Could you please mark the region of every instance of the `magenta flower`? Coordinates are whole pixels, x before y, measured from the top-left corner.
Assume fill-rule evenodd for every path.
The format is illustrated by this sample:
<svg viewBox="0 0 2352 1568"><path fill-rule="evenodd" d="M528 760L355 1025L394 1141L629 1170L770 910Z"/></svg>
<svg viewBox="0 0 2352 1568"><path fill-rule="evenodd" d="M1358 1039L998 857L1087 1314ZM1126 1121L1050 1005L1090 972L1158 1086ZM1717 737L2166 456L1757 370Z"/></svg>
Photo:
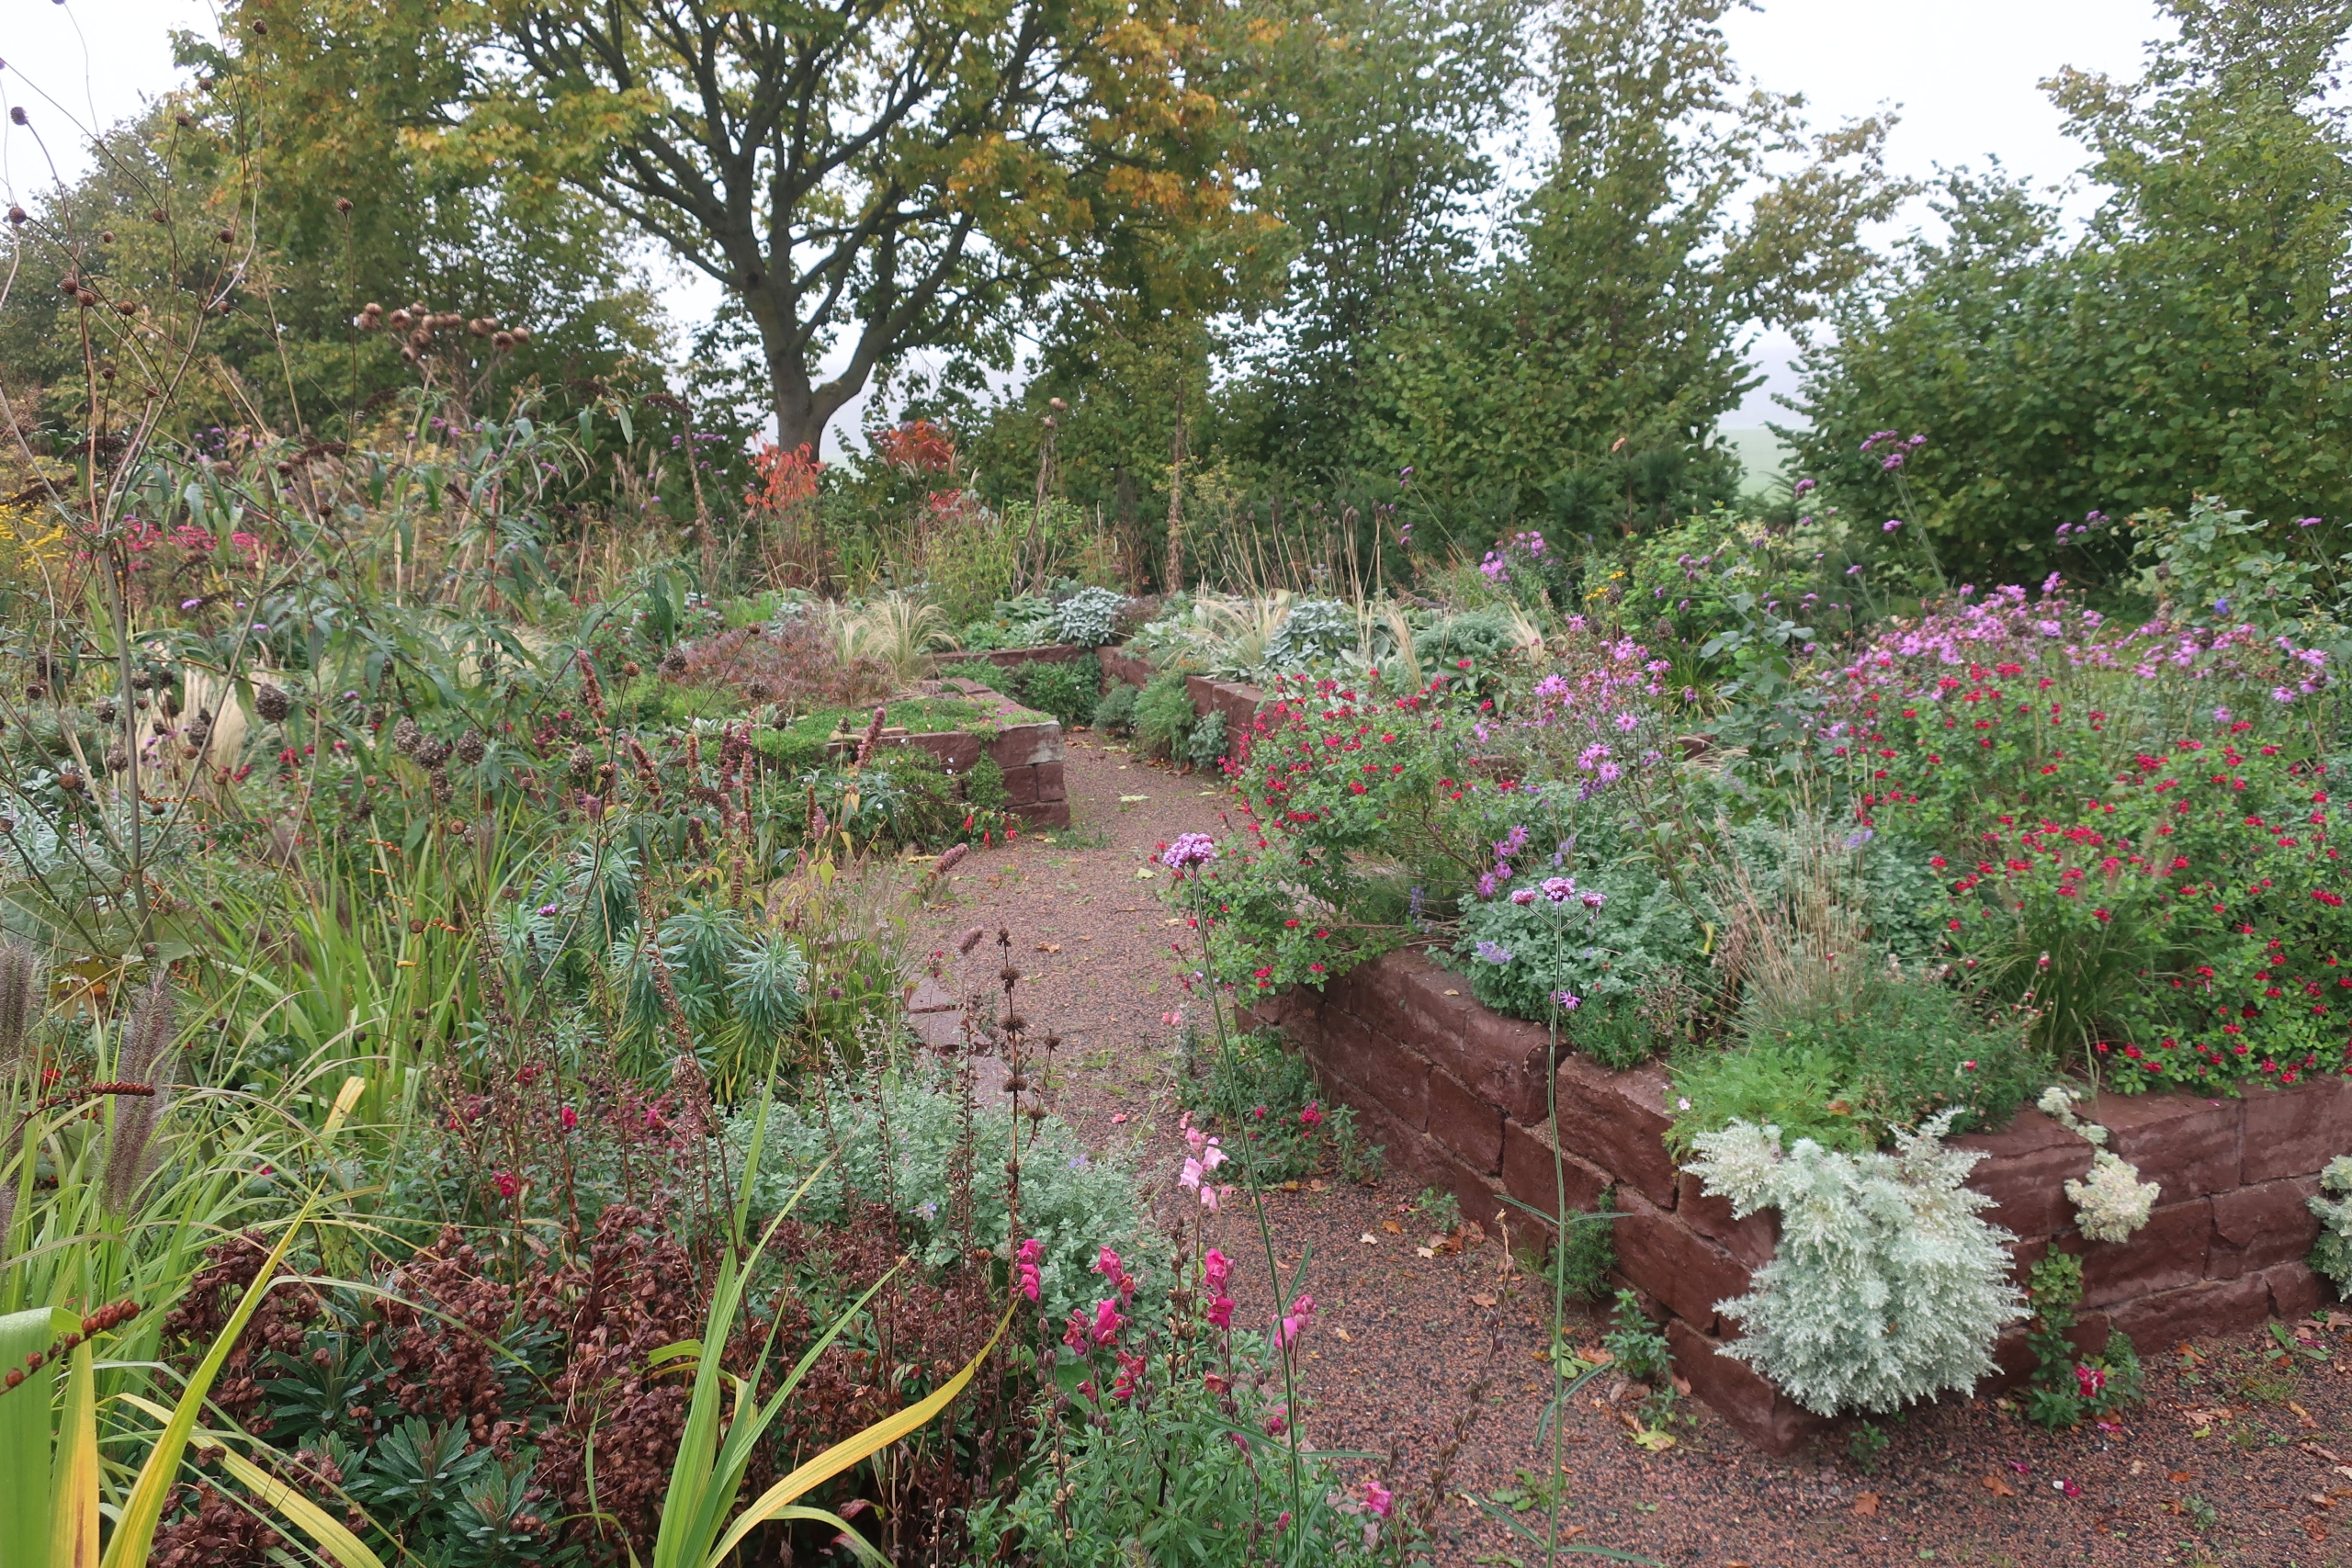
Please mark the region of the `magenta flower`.
<svg viewBox="0 0 2352 1568"><path fill-rule="evenodd" d="M1393 1492L1375 1481L1368 1480L1363 1483L1362 1491L1365 1509L1374 1516L1385 1519L1391 1516L1394 1501Z"/></svg>
<svg viewBox="0 0 2352 1568"><path fill-rule="evenodd" d="M1310 1294L1302 1293L1295 1299L1288 1313L1282 1317L1274 1337L1277 1348L1286 1350L1292 1348L1311 1325L1317 1305Z"/></svg>
<svg viewBox="0 0 2352 1568"><path fill-rule="evenodd" d="M1236 1304L1230 1297L1220 1294L1213 1299L1207 1310L1207 1316L1213 1326L1221 1329L1228 1329Z"/></svg>
<svg viewBox="0 0 2352 1568"><path fill-rule="evenodd" d="M1097 1302L1091 1331L1092 1341L1097 1348L1109 1344L1126 1322L1114 1301L1106 1299Z"/></svg>
<svg viewBox="0 0 2352 1568"><path fill-rule="evenodd" d="M1203 1281L1210 1291L1220 1293L1230 1277L1232 1261L1216 1248L1210 1248L1203 1258Z"/></svg>

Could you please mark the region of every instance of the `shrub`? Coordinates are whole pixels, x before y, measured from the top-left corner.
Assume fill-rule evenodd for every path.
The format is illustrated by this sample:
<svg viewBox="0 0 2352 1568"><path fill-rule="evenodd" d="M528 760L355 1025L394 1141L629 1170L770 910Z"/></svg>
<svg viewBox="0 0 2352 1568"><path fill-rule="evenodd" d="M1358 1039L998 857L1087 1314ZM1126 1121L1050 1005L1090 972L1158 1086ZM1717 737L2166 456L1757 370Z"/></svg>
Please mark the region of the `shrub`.
<svg viewBox="0 0 2352 1568"><path fill-rule="evenodd" d="M1117 618L1128 602L1125 596L1113 590L1098 587L1082 588L1059 603L1053 611L1051 623L1057 640L1091 649L1115 641Z"/></svg>
<svg viewBox="0 0 2352 1568"><path fill-rule="evenodd" d="M1996 1369L1988 1352L1998 1330L2024 1314L2004 1244L2013 1238L1980 1218L1992 1201L1961 1185L1982 1154L1953 1152L1942 1145L1947 1121L1938 1117L1915 1132L1897 1133L1895 1153L1841 1154L1803 1138L1784 1151L1778 1129L1739 1122L1695 1139L1701 1157L1689 1166L1710 1195L1728 1197L1738 1218L1771 1206L1781 1212L1781 1236L1774 1258L1753 1276L1751 1293L1717 1307L1741 1325L1742 1337L1721 1352L1747 1361L1800 1404L1821 1415L1888 1412L1949 1390L1967 1391Z"/></svg>
<svg viewBox="0 0 2352 1568"><path fill-rule="evenodd" d="M2341 1294L2352 1295L2352 1156L2340 1156L2331 1160L2320 1174L2319 1181L2324 1192L2308 1200L2311 1212L2322 1221L2322 1230L2310 1258L2313 1269L2335 1283Z"/></svg>
<svg viewBox="0 0 2352 1568"><path fill-rule="evenodd" d="M1158 676L1143 688L1135 704L1134 733L1138 748L1148 756L1171 758L1189 737L1196 721L1184 675L1170 672Z"/></svg>
<svg viewBox="0 0 2352 1568"><path fill-rule="evenodd" d="M2334 812L2326 776L2337 720L2326 708L2328 654L2236 626L2204 628L2154 624L2118 634L2063 595L2004 589L1980 603L1880 637L1842 674L1833 749L1849 759L1860 825L1938 845L1947 953L1974 983L2033 1000L2040 1043L2125 1092L2172 1082L2210 1091L2256 1079L2286 1084L2352 1065L2352 1043L2328 1010L2346 987L2338 956L2352 945L2352 892L2325 838Z"/></svg>
<svg viewBox="0 0 2352 1568"><path fill-rule="evenodd" d="M2030 1270L2029 1293L2033 1314L2027 1338L2037 1362L2023 1404L2027 1417L2046 1427L2070 1427L2143 1402L2143 1371L2132 1341L2120 1332L2110 1332L2100 1354L2079 1356L2071 1336L2083 1290L2081 1260L2070 1254L2052 1253Z"/></svg>
<svg viewBox="0 0 2352 1568"><path fill-rule="evenodd" d="M1855 984L1816 995L1808 1008L1774 1008L1768 1018L1743 1016L1743 1040L1727 1050L1686 1052L1675 1069L1676 1094L1691 1107L1678 1114L1671 1138L1686 1149L1697 1135L1739 1122L1778 1124L1790 1137L1811 1137L1826 1147L1858 1152L1880 1145L1891 1125L1912 1126L1936 1111L1951 1111L1953 1130L1963 1132L2001 1125L2046 1077L2048 1068L2027 1045L2020 1022L1984 1022L1972 1014L1963 999L1942 984L1905 974L1871 971Z"/></svg>
<svg viewBox="0 0 2352 1568"><path fill-rule="evenodd" d="M1020 699L1030 707L1051 714L1066 729L1091 723L1099 699L1102 678L1100 668L1093 659L1070 660L1035 660L1022 665L1013 681Z"/></svg>
<svg viewBox="0 0 2352 1568"><path fill-rule="evenodd" d="M1358 627L1356 613L1347 604L1329 600L1303 600L1294 603L1265 645L1264 665L1271 670L1284 671L1303 668L1355 647Z"/></svg>
<svg viewBox="0 0 2352 1568"><path fill-rule="evenodd" d="M1543 883L1557 879L1540 857L1535 867L1498 887L1495 897L1464 902L1455 953L1479 1001L1506 1014L1538 1021L1549 1018L1554 998L1570 1012L1563 1026L1578 1048L1612 1066L1631 1066L1646 1058L1669 1038L1659 1024L1674 1025L1698 1010L1644 1008L1650 997L1691 991L1702 964L1700 924L1674 887L1640 862L1619 861L1578 873L1573 895L1558 902L1543 893ZM1516 900L1522 892L1536 895L1526 903Z"/></svg>
<svg viewBox="0 0 2352 1568"><path fill-rule="evenodd" d="M1325 1168L1327 1160L1338 1159L1343 1176L1358 1179L1346 1168L1367 1157L1354 1132L1352 1115L1343 1107L1329 1107L1305 1058L1285 1048L1278 1032L1267 1029L1235 1037L1222 1053L1205 1045L1196 1028L1185 1034L1186 1073L1178 1081L1179 1106L1205 1123L1219 1127L1236 1156L1246 1146L1250 1156L1246 1167L1261 1183L1298 1179ZM1237 1159L1227 1171L1239 1176L1245 1166Z"/></svg>
<svg viewBox="0 0 2352 1568"><path fill-rule="evenodd" d="M1107 734L1123 737L1134 734L1139 689L1122 680L1115 680L1098 704L1094 718L1095 727Z"/></svg>
<svg viewBox="0 0 2352 1568"><path fill-rule="evenodd" d="M889 1202L915 1256L930 1269L949 1269L978 1246L1007 1253L1006 1154L1012 1148L1014 1117L1005 1103L965 1105L951 1069L885 1073L876 1098L834 1082L820 1100L773 1109L747 1223L764 1224L814 1172L813 1181L792 1213L812 1226L842 1223L869 1202ZM1114 1158L1095 1156L1066 1122L1051 1117L1021 1126L1020 1224L1023 1238L1038 1237L1043 1309L1055 1320L1091 1302L1092 1264L1105 1243L1134 1258L1154 1300L1160 1284L1144 1264L1149 1230L1130 1168ZM728 1168L741 1169L754 1129L754 1114L743 1111L729 1120L720 1135L730 1151Z"/></svg>
<svg viewBox="0 0 2352 1568"><path fill-rule="evenodd" d="M1446 617L1418 640L1417 651L1425 657L1449 665L1465 657L1480 664L1491 663L1513 647L1516 639L1513 625L1507 615L1492 611L1470 610Z"/></svg>
<svg viewBox="0 0 2352 1568"><path fill-rule="evenodd" d="M1224 759L1228 745L1227 716L1222 709L1214 708L1198 717L1188 734L1183 750L1183 759L1196 769L1208 770L1216 768Z"/></svg>
<svg viewBox="0 0 2352 1568"><path fill-rule="evenodd" d="M971 682L1001 693L1007 675L1007 671L991 661L980 659L969 659L944 666L940 671L941 678Z"/></svg>

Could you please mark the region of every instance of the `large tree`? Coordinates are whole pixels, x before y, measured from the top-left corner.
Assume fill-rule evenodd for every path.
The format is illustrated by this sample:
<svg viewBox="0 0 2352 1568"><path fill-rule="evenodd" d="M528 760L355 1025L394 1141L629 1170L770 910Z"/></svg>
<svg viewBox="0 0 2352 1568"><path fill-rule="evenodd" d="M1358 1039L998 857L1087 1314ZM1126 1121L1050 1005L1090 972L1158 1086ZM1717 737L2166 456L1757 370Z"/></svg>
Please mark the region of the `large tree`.
<svg viewBox="0 0 2352 1568"><path fill-rule="evenodd" d="M1376 414L1365 436L1386 459L1499 507L1584 526L1607 512L1630 525L1626 494L1673 511L1710 471L1727 481L1728 462L1710 459L1714 426L1756 379L1741 344L1751 322L1803 321L1862 265L1860 226L1888 212L1897 193L1879 169L1883 123L1871 119L1808 138L1798 117L1803 101L1749 88L1736 69L1717 23L1729 0L1574 0L1555 15L1550 40L1551 114L1559 152L1522 209L1500 261L1442 291L1389 328L1367 367Z"/></svg>
<svg viewBox="0 0 2352 1568"><path fill-rule="evenodd" d="M2136 83L2065 71L2046 85L2094 156L2086 175L2109 192L2084 231L2071 233L2052 205L2000 175L1950 179L1940 202L1949 237L1914 242L1890 274L1834 313L1835 337L1810 362L1802 402L1812 427L1791 433L1817 474L1846 486L1858 505L1897 506L1893 476L1856 454L1866 435L1892 426L1929 439L1901 472L1917 515L1949 570L1976 578L2036 576L2057 565L2080 577L2121 565L2129 547L2112 529L2081 529L2087 513L2184 506L2200 491L2279 521L2315 513L2341 525L2352 505L2352 128L2329 96L2352 16L2352 0L2167 0L2179 36L2155 47Z"/></svg>
<svg viewBox="0 0 2352 1568"><path fill-rule="evenodd" d="M1210 221L1231 206L1225 108L1191 77L1204 47L1191 0L620 0L592 6L519 0L424 0L434 17L413 29L453 40L465 82L409 141L456 166L497 172L514 191L560 186L582 194L740 296L766 366L780 442L814 444L842 405L915 351L940 348L1000 364L1009 358L1012 313L1125 232ZM322 0L246 0L297 13Z"/></svg>

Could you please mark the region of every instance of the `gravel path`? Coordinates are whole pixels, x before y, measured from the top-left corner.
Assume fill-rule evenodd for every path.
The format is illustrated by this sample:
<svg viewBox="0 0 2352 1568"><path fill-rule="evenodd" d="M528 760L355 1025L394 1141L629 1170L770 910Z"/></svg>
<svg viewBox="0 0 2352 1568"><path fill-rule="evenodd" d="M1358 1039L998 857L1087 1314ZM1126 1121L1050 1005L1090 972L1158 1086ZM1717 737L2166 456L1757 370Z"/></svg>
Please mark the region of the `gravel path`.
<svg viewBox="0 0 2352 1568"><path fill-rule="evenodd" d="M1783 1460L1759 1454L1694 1401L1662 1454L1634 1446L1627 1402L1596 1379L1563 1427L1565 1518L1576 1544L1683 1568L1795 1568L1924 1562L2030 1568L2055 1565L2257 1564L2352 1568L2352 1317L2338 1314L2299 1330L2311 1345L2286 1354L2268 1334L2140 1348L2149 1371L2150 1402L2112 1429L2045 1434L1991 1400L1951 1401L1881 1426L1888 1440L1871 1464L1856 1462L1843 1431ZM1543 1289L1491 1239L1451 1254L1415 1231L1409 1177L1363 1189L1328 1179L1267 1200L1284 1275L1305 1256L1320 1311L1305 1355L1305 1433L1315 1447L1385 1456L1341 1463L1419 1500L1442 1488L1433 1517L1436 1561L1450 1565L1541 1562L1543 1555L1471 1500L1483 1499L1541 1533L1546 1469L1535 1426L1544 1383ZM1186 935L1138 872L1176 832L1216 829L1223 796L1211 779L1177 774L1081 732L1070 739L1066 772L1075 826L967 858L921 934L954 965L954 935L977 923L1011 931L1031 1030L1061 1037L1049 1078L1054 1107L1103 1150L1121 1149L1172 1177L1181 1156L1174 1086L1182 1054L1162 1016L1181 999L1170 943ZM1220 1245L1238 1259L1239 1317L1265 1319L1270 1304L1254 1221L1239 1202L1227 1205ZM972 986L990 983L993 944L949 972ZM1581 1343L1605 1330L1588 1317L1571 1328Z"/></svg>

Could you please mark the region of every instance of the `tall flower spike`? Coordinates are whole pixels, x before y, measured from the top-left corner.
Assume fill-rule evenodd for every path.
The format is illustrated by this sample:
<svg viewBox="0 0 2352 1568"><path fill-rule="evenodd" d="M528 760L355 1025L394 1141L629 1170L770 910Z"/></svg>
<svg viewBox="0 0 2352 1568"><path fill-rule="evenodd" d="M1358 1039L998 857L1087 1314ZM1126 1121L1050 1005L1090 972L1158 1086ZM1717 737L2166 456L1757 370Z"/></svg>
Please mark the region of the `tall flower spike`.
<svg viewBox="0 0 2352 1568"><path fill-rule="evenodd" d="M40 956L31 947L17 942L0 942L0 1068L4 1068L19 1057L38 1014L42 989Z"/></svg>
<svg viewBox="0 0 2352 1568"><path fill-rule="evenodd" d="M114 1117L104 1179L103 1200L108 1208L127 1215L155 1168L154 1133L171 1102L169 1047L175 1036L175 1007L167 974L158 973L126 1023L117 1062L117 1077L129 1082L153 1084L154 1092L147 1096L114 1096Z"/></svg>

